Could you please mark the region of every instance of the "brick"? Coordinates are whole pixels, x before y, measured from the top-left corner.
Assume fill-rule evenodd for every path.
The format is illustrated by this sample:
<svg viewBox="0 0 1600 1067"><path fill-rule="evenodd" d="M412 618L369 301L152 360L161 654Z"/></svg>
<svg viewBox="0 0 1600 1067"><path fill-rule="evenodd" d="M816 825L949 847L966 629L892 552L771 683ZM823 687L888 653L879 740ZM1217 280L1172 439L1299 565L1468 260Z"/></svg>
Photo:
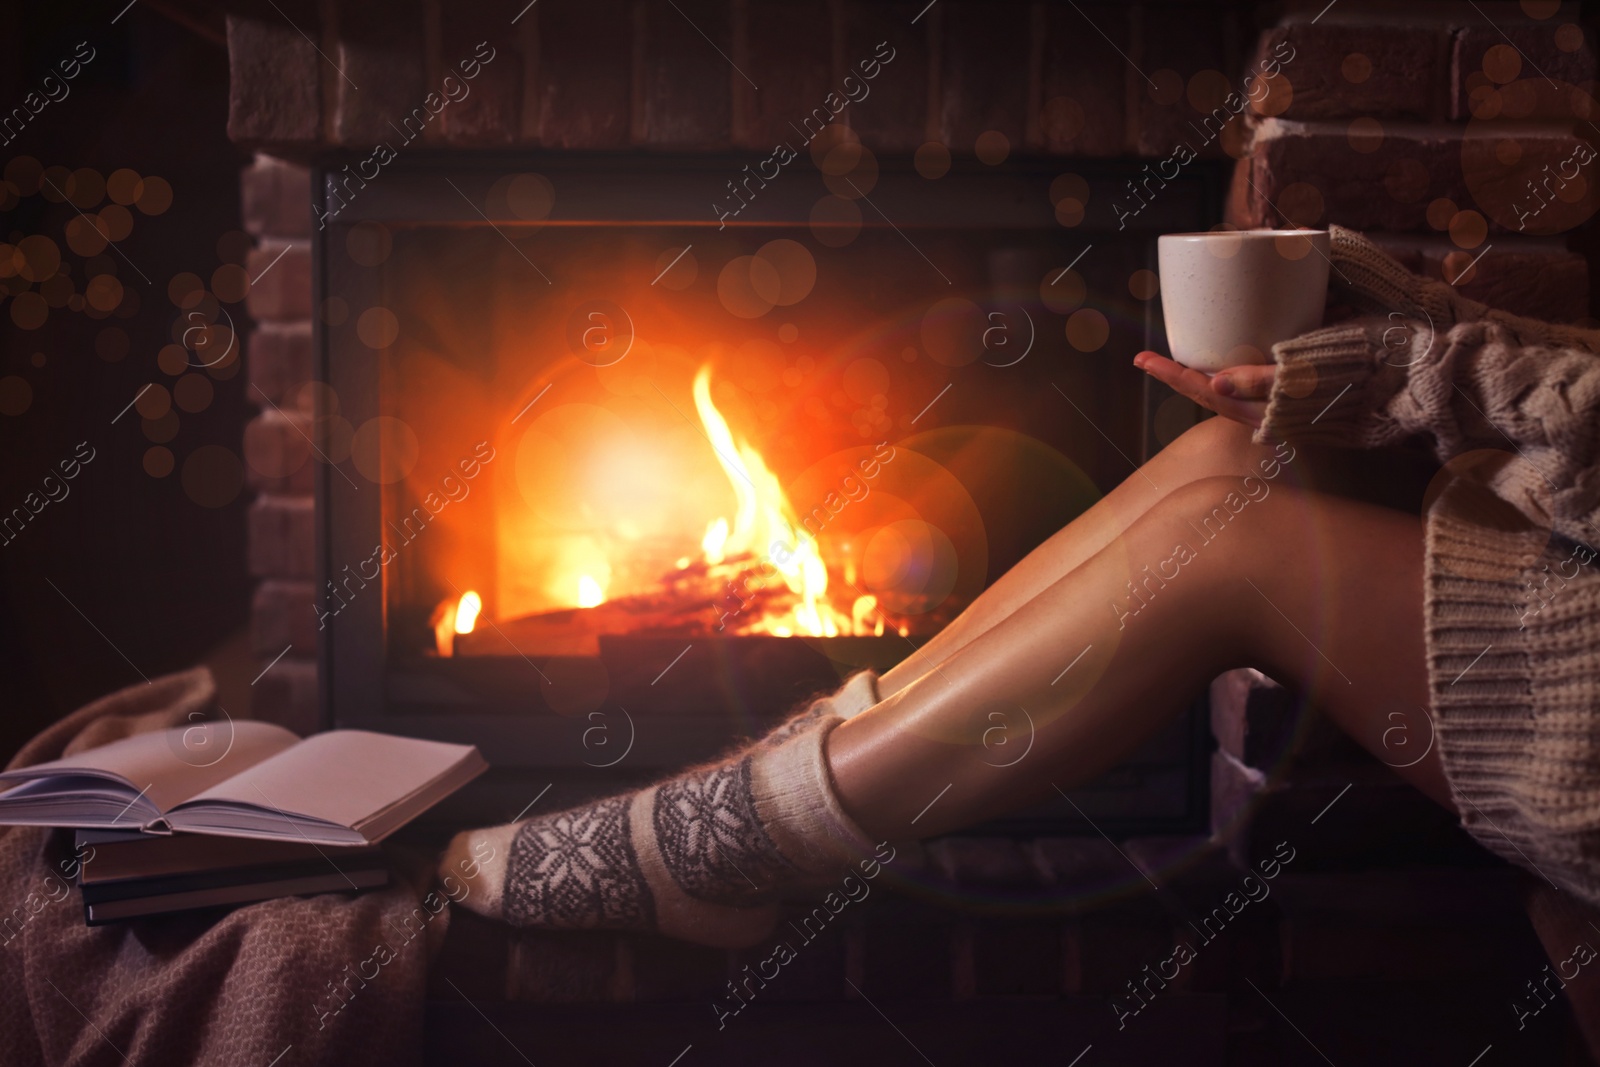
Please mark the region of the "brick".
<svg viewBox="0 0 1600 1067"><path fill-rule="evenodd" d="M251 250L246 266L249 276L254 279L247 298L247 307L252 317L259 322L294 320L309 320L312 312L311 247L308 241L267 240Z"/></svg>
<svg viewBox="0 0 1600 1067"><path fill-rule="evenodd" d="M314 491L315 466L311 461L312 452L310 435L314 432L313 422L308 413L270 407L259 414L246 425L243 436L244 455L248 482L255 489L270 493L308 495Z"/></svg>
<svg viewBox="0 0 1600 1067"><path fill-rule="evenodd" d="M1430 119L1442 115L1445 104L1442 88L1448 76L1450 36L1443 26L1351 25L1329 21L1314 25L1304 22L1267 29L1260 35L1252 70L1260 70L1262 61L1287 56L1280 69L1293 88L1291 103L1280 117L1302 120L1364 117ZM1366 78L1352 82L1346 75L1346 59L1354 54L1366 57Z"/></svg>
<svg viewBox="0 0 1600 1067"><path fill-rule="evenodd" d="M937 5L916 24L911 22L925 6L925 2L903 3L847 4L841 12L840 58L846 67L854 67L862 61L877 58L880 45L888 45L883 54L892 57L881 68L873 84L872 96L860 106L851 108L850 126L873 152L911 152L936 135L930 128L930 32L941 16Z"/></svg>
<svg viewBox="0 0 1600 1067"><path fill-rule="evenodd" d="M630 937L635 998L640 1001L672 1001L706 1003L728 997L727 983L730 979L728 951L655 936Z"/></svg>
<svg viewBox="0 0 1600 1067"><path fill-rule="evenodd" d="M1142 967L1170 956L1174 946L1173 925L1163 905L1154 894L1148 892L1141 896L1126 898L1097 908L1083 918L1079 927L1080 948L1081 988L1084 992L1125 995L1127 981L1140 977Z"/></svg>
<svg viewBox="0 0 1600 1067"><path fill-rule="evenodd" d="M507 1000L534 1003L568 1003L605 1002L613 999L618 969L618 937L601 933L528 930L511 933L506 978Z"/></svg>
<svg viewBox="0 0 1600 1067"><path fill-rule="evenodd" d="M1202 158L1224 158L1224 144L1233 144L1243 136L1245 117L1232 118L1218 134L1214 120L1209 126L1201 121L1220 101L1203 111L1190 104L1188 87L1194 76L1205 70L1222 74L1230 90L1238 91L1243 78L1229 61L1232 18L1226 10L1210 10L1200 14L1190 7L1167 5L1147 6L1144 13L1144 46L1139 67L1148 74L1163 70L1176 70L1186 89L1175 103L1162 105L1154 99L1152 86L1135 72L1137 129L1136 146L1140 156L1168 157L1179 143L1187 144Z"/></svg>
<svg viewBox="0 0 1600 1067"><path fill-rule="evenodd" d="M968 152L980 135L993 130L1003 135L1014 151L1023 145L1029 98L1028 51L1031 32L1029 8L1020 4L986 4L952 1L942 5L942 45L940 73L939 126L943 141L955 151Z"/></svg>
<svg viewBox="0 0 1600 1067"><path fill-rule="evenodd" d="M303 736L316 732L321 726L317 662L313 660L287 656L269 667L270 659L262 662L265 672L252 684L250 713L253 718L283 726Z"/></svg>
<svg viewBox="0 0 1600 1067"><path fill-rule="evenodd" d="M1128 140L1127 104L1133 89L1128 80L1126 62L1111 48L1085 48L1085 39L1096 25L1126 52L1131 48L1130 6L1118 3L1080 4L1082 14L1065 5L1042 6L1039 112L1028 138L1029 147L1051 153L1105 158L1122 154ZM1148 88L1140 78L1138 88Z"/></svg>
<svg viewBox="0 0 1600 1067"><path fill-rule="evenodd" d="M783 966L779 977L760 993L763 998L771 1001L806 1002L838 1001L849 995L845 979L846 931L836 922L808 940L781 919L771 937L751 950L736 954L731 968L737 974L745 963L755 964L770 957L779 941L786 942L795 952L794 957Z"/></svg>
<svg viewBox="0 0 1600 1067"><path fill-rule="evenodd" d="M595 149L620 147L628 143L633 97L633 5L619 0L594 0L585 3L536 7L523 21L535 17L540 50L534 67L536 111L535 131L540 144L554 148Z"/></svg>
<svg viewBox="0 0 1600 1067"><path fill-rule="evenodd" d="M732 136L732 79L750 77L759 85L755 72L733 70L725 57L732 53L732 17L729 5L719 0L685 0L673 6L638 8L644 25L637 96L643 108L635 113L634 141L645 144L676 147L726 147Z"/></svg>
<svg viewBox="0 0 1600 1067"><path fill-rule="evenodd" d="M1035 887L1042 883L1041 873L1019 842L1007 838L993 837L949 837L930 842L927 849L938 870L948 879L964 886L989 886L1011 888Z"/></svg>
<svg viewBox="0 0 1600 1067"><path fill-rule="evenodd" d="M307 658L316 652L318 627L317 616L313 607L314 585L310 580L267 579L259 584L252 599L251 616L251 643L254 654L269 661L290 646L292 654Z"/></svg>
<svg viewBox="0 0 1600 1067"><path fill-rule="evenodd" d="M311 235L311 184L309 167L259 153L241 173L241 212L244 230L258 237L307 238Z"/></svg>
<svg viewBox="0 0 1600 1067"><path fill-rule="evenodd" d="M1225 923L1214 921L1208 929L1196 928L1228 895L1245 889L1243 878L1253 873L1261 883L1260 872L1238 868L1214 839L1190 837L1130 838L1123 846L1129 857L1164 887L1158 899L1167 907L1176 940L1188 942L1198 957L1170 981L1175 989L1206 991L1236 988L1238 975L1276 976L1281 955L1277 929L1281 915L1271 896L1270 882L1266 897L1253 901Z"/></svg>
<svg viewBox="0 0 1600 1067"><path fill-rule="evenodd" d="M1039 838L1029 843L1027 851L1047 884L1071 891L1075 895L1087 900L1097 894L1118 889L1127 884L1130 878L1142 880L1123 855L1109 841L1084 836Z"/></svg>
<svg viewBox="0 0 1600 1067"><path fill-rule="evenodd" d="M861 940L863 968L860 989L873 1001L948 1000L952 997L951 923L946 922L906 921L872 921L851 932Z"/></svg>
<svg viewBox="0 0 1600 1067"><path fill-rule="evenodd" d="M338 7L338 45L333 57L341 70L329 81L333 95L332 136L337 145L369 150L382 141L403 152L408 136L415 137L414 145L428 138L440 138L439 119L423 103L429 94L439 92L439 86L426 84L422 28L424 24L420 0L343 0ZM409 129L404 119L417 115Z"/></svg>
<svg viewBox="0 0 1600 1067"><path fill-rule="evenodd" d="M1214 680L1210 692L1211 723L1219 748L1250 767L1270 771L1292 756L1297 767L1364 759L1365 750L1293 692L1253 669L1232 670Z"/></svg>
<svg viewBox="0 0 1600 1067"><path fill-rule="evenodd" d="M230 81L228 135L239 144L312 145L321 141L321 60L314 45L285 20L276 18L257 19L231 14L226 18ZM298 22L315 36L315 22Z"/></svg>
<svg viewBox="0 0 1600 1067"><path fill-rule="evenodd" d="M975 924L972 933L973 970L976 995L983 996L1055 995L1063 992L1062 928L1060 922L987 920Z"/></svg>
<svg viewBox="0 0 1600 1067"><path fill-rule="evenodd" d="M1469 25L1457 31L1453 44L1451 75L1451 117L1457 119L1481 118L1522 119L1534 117L1569 118L1575 117L1573 87L1592 93L1597 74L1593 31L1582 28L1582 46L1567 52L1556 45L1559 19L1533 24ZM1485 72L1485 57L1494 49L1501 49L1490 63L1497 68L1489 74L1504 74L1498 63L1506 55L1516 73L1514 81L1497 89ZM1474 108L1473 90L1488 83L1487 93L1499 93L1492 102L1479 101ZM1509 44L1515 55L1503 51Z"/></svg>
<svg viewBox="0 0 1600 1067"><path fill-rule="evenodd" d="M297 402L299 388L312 378L312 326L309 321L261 322L248 336L245 343L245 358L251 384L275 403L286 408Z"/></svg>
<svg viewBox="0 0 1600 1067"><path fill-rule="evenodd" d="M1416 124L1389 124L1376 151L1356 152L1343 125L1268 119L1259 124L1253 146L1237 174L1229 221L1248 226L1279 226L1287 219L1306 226L1336 222L1359 229L1432 231L1427 219L1428 206L1436 197L1449 199L1460 209L1478 210L1485 218L1491 234L1516 231L1520 219L1531 215L1527 235L1561 232L1586 220L1600 205L1600 183L1589 182L1582 198L1570 204L1555 199L1536 213L1528 185L1548 167L1555 169L1579 153L1580 140L1566 131L1544 127L1523 128L1514 132L1516 153L1502 157L1500 132L1475 128L1464 135L1457 129ZM1424 191L1403 201L1389 187L1389 176L1404 167L1419 168L1429 176Z"/></svg>
<svg viewBox="0 0 1600 1067"><path fill-rule="evenodd" d="M1212 754L1210 780L1211 824L1214 835L1220 840L1229 842L1231 847L1240 836L1241 828L1251 813L1259 796L1267 790L1266 776L1259 770L1246 765L1229 752L1220 750ZM1237 855L1235 861L1246 867L1250 861L1248 857L1241 861Z"/></svg>
<svg viewBox="0 0 1600 1067"><path fill-rule="evenodd" d="M1341 981L1381 974L1386 981L1425 980L1457 982L1475 977L1498 978L1508 973L1534 976L1546 961L1525 920L1517 889L1521 875L1505 868L1471 871L1409 870L1315 874L1285 873L1273 882L1273 898L1283 913L1283 979L1290 981Z"/></svg>
<svg viewBox="0 0 1600 1067"><path fill-rule="evenodd" d="M833 7L824 0L806 0L800 3L775 4L749 3L736 6L737 29L735 62L754 77L758 70L759 93L738 76L732 83L734 106L734 140L740 146L766 151L783 142L799 151L804 136L795 131L802 118L823 104L825 96L842 88L834 77ZM877 78L864 82L851 59L849 73L868 88L862 107L875 107ZM845 108L846 122L854 108Z"/></svg>
<svg viewBox="0 0 1600 1067"><path fill-rule="evenodd" d="M520 112L523 95L524 58L516 43L514 19L526 5L526 0L483 0L467 5L451 5L440 20L440 38L437 55L440 86L447 75L465 87L467 96L448 105L437 120L447 142L456 146L504 146L520 142ZM477 57L480 44L489 46L482 54L493 56L487 64ZM469 63L465 69L478 71L470 80L463 75L462 61ZM533 17L531 10L524 18Z"/></svg>
<svg viewBox="0 0 1600 1067"><path fill-rule="evenodd" d="M263 495L250 504L247 523L250 574L259 577L312 579L315 575L314 501L311 497Z"/></svg>

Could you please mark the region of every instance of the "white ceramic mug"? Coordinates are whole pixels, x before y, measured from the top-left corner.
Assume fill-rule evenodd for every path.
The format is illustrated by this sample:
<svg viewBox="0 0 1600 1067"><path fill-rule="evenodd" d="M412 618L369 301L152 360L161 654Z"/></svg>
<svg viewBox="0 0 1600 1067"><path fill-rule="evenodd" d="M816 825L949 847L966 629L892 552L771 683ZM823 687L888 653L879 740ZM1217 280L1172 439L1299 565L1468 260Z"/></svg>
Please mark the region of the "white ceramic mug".
<svg viewBox="0 0 1600 1067"><path fill-rule="evenodd" d="M1324 313L1330 263L1328 233L1324 230L1247 230L1161 235L1158 240L1159 275L1168 346L1174 361L1209 374L1234 365L1271 362L1271 345L1319 327Z"/></svg>

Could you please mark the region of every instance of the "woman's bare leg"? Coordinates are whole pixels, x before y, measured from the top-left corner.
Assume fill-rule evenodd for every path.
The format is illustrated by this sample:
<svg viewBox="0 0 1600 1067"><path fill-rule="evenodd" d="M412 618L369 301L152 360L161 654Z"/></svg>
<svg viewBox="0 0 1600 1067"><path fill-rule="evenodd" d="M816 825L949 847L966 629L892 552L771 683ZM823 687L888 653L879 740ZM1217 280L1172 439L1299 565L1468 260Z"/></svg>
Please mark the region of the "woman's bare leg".
<svg viewBox="0 0 1600 1067"><path fill-rule="evenodd" d="M1302 689L1354 738L1392 765L1400 762L1384 734L1404 722L1420 751L1431 731L1423 639L1421 527L1405 513L1274 483L1267 494L1241 505L1239 478L1194 480L1169 493L1071 571L874 707L839 726L828 740L828 759L842 803L869 833L888 838L930 836L1009 811L1090 779L1124 758L1182 710L1213 675L1235 666L1253 666ZM1448 808L1449 796L1435 746L1424 759L1397 772ZM1199 524L1219 510L1222 517L1209 541ZM1129 599L1132 581L1139 581L1142 599Z"/></svg>
<svg viewBox="0 0 1600 1067"><path fill-rule="evenodd" d="M1260 463L1272 461L1275 447L1253 444L1249 428L1225 418L1211 418L1190 428L1099 501L1035 549L991 585L948 626L880 679L879 690L884 697L894 694L961 649L1105 547L1167 494L1204 477L1260 475Z"/></svg>

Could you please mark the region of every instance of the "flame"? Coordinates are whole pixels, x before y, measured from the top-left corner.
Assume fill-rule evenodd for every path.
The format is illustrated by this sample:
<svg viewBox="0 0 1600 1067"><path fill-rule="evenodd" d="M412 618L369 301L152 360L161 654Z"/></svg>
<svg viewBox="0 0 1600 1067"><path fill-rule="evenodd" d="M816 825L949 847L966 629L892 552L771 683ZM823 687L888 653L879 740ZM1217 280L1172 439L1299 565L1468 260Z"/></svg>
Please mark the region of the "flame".
<svg viewBox="0 0 1600 1067"><path fill-rule="evenodd" d="M589 608L597 606L605 601L606 597L604 588L591 576L586 574L580 576L578 580L578 608Z"/></svg>
<svg viewBox="0 0 1600 1067"><path fill-rule="evenodd" d="M713 564L722 562L726 555L725 550L730 534L727 519L719 517L710 524L702 541L702 547L706 561Z"/></svg>
<svg viewBox="0 0 1600 1067"><path fill-rule="evenodd" d="M864 634L871 632L877 636L882 636L885 627L884 618L877 610L878 598L868 593L857 598L853 605L851 614L854 634Z"/></svg>
<svg viewBox="0 0 1600 1067"><path fill-rule="evenodd" d="M854 629L851 620L827 603L828 574L814 539L798 533L799 522L778 480L757 451L746 443L736 442L727 423L713 403L710 394L710 365L702 366L693 383L693 399L708 438L735 494L736 510L730 530L724 518L715 520L703 543L708 563L748 553L773 565L800 601L787 616L774 619L763 617L754 620L751 628L783 636L796 632L812 636L838 636L842 626ZM727 528L726 537L717 537L713 554L713 533Z"/></svg>
<svg viewBox="0 0 1600 1067"><path fill-rule="evenodd" d="M481 596L475 591L469 590L462 595L455 609L453 627L455 634L468 634L472 633L482 608Z"/></svg>

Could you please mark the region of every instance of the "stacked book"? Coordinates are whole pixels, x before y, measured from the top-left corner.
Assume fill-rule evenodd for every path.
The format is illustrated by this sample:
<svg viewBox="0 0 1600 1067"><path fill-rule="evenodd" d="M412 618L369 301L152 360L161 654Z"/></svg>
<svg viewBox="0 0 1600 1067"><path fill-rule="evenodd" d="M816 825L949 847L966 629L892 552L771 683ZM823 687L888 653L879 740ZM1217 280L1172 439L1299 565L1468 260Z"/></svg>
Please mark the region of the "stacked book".
<svg viewBox="0 0 1600 1067"><path fill-rule="evenodd" d="M75 828L85 919L91 925L143 916L319 892L359 890L387 884L388 871L379 842L488 769L476 748L358 731L333 731L302 740L283 728L259 722L224 722L135 735L73 756L0 774L0 824Z"/></svg>

